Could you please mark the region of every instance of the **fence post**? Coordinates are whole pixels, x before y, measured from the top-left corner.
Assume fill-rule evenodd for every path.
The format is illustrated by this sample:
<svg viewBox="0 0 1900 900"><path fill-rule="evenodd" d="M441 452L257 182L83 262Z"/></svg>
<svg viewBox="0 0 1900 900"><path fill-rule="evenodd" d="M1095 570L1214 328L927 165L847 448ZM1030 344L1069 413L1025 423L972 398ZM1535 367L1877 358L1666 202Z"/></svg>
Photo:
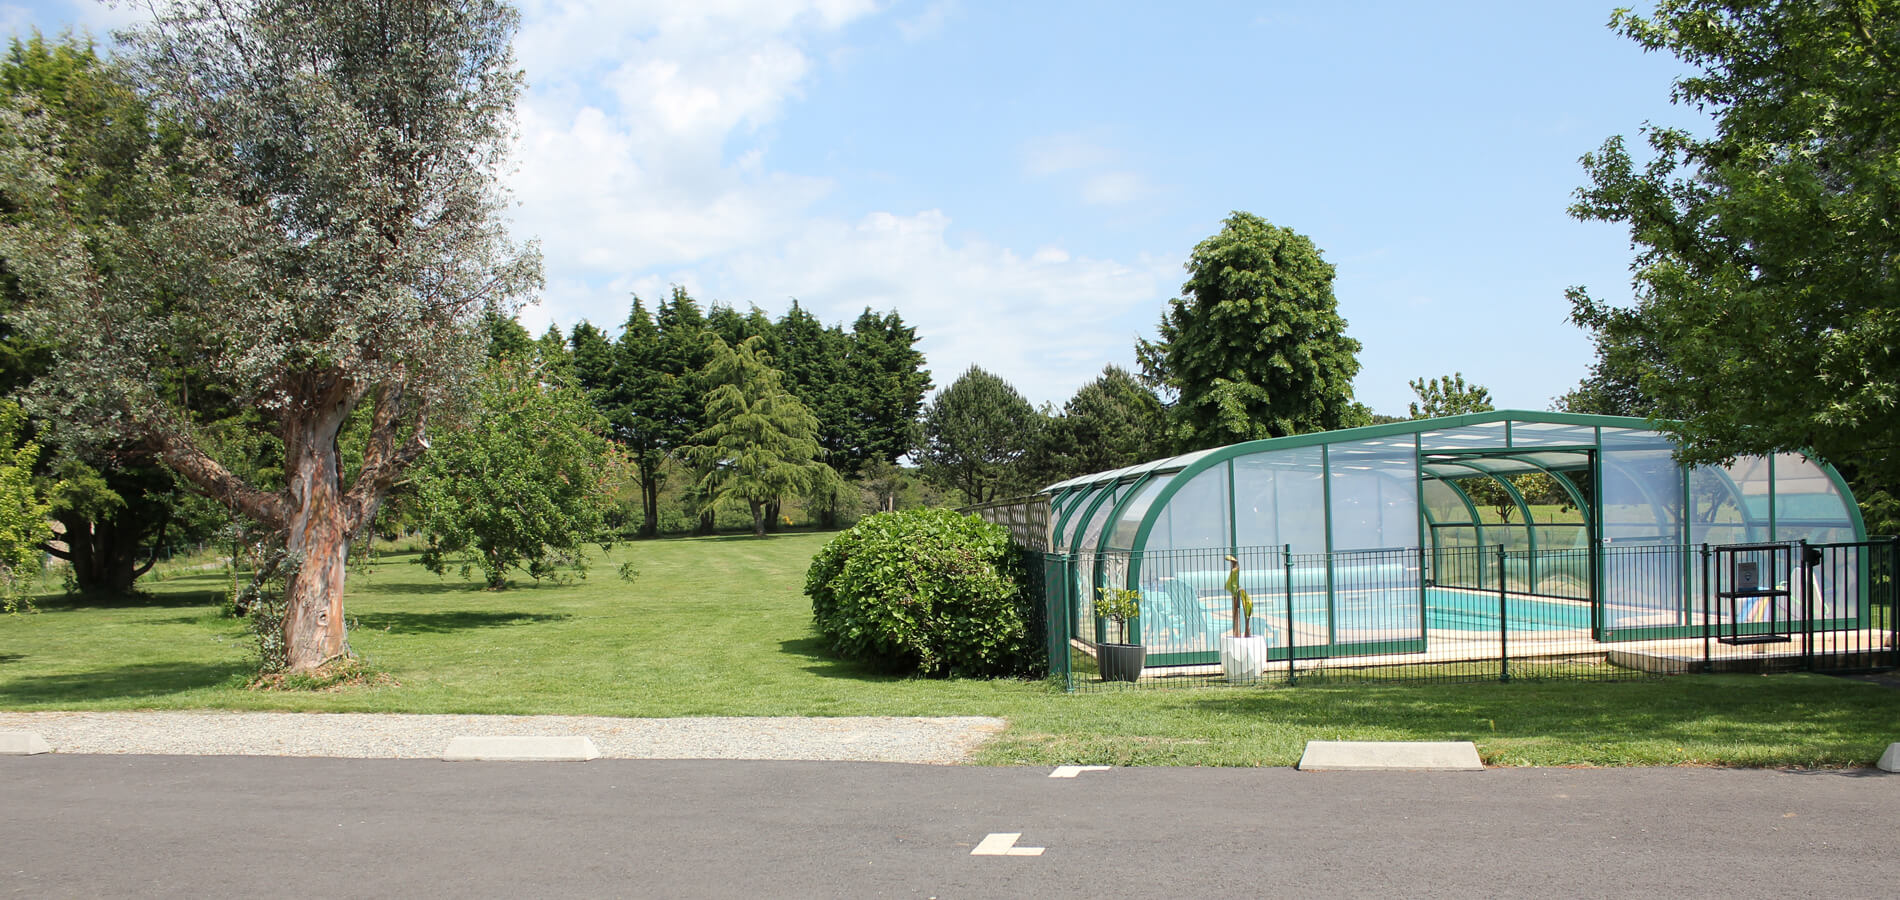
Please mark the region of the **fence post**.
<svg viewBox="0 0 1900 900"><path fill-rule="evenodd" d="M1498 593L1500 624L1500 682L1508 683L1511 679L1509 667L1508 646L1507 594L1505 575L1506 561L1506 546L1500 543L1497 548L1497 557Z"/></svg>
<svg viewBox="0 0 1900 900"><path fill-rule="evenodd" d="M1819 551L1812 550L1808 540L1804 538L1799 541L1801 581L1799 588L1803 599L1802 610L1804 618L1803 633L1803 656L1805 670L1811 672L1815 671L1815 664L1813 647L1814 627L1813 581L1812 576L1815 560L1809 554L1819 555ZM1789 603L1792 607L1792 592ZM1792 618L1793 609L1788 612Z"/></svg>
<svg viewBox="0 0 1900 900"><path fill-rule="evenodd" d="M1073 693L1076 689L1072 642L1077 610L1076 606L1073 569L1075 556L1066 554L1058 554L1055 558L1058 564L1061 586L1055 594L1061 608L1060 648L1065 688L1066 692Z"/></svg>
<svg viewBox="0 0 1900 900"><path fill-rule="evenodd" d="M1294 627L1294 606L1292 586L1292 555L1289 543L1283 545L1283 568L1286 615L1286 638L1287 678L1289 686L1297 683L1295 664L1296 658L1296 641Z"/></svg>
<svg viewBox="0 0 1900 900"><path fill-rule="evenodd" d="M1711 552L1710 545L1704 541L1700 549L1702 573L1702 631L1704 655L1703 672L1707 674L1713 672L1711 630L1713 626L1710 614L1710 600L1712 588L1711 575Z"/></svg>

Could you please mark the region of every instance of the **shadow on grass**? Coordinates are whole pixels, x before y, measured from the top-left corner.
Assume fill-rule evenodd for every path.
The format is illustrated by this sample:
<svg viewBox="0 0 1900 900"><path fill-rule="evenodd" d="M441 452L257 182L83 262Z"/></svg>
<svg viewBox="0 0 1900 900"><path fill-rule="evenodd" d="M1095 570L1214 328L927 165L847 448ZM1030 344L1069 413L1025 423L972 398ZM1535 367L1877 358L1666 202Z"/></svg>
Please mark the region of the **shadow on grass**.
<svg viewBox="0 0 1900 900"><path fill-rule="evenodd" d="M248 673L252 667L248 660L216 663L192 663L184 662L139 664L81 672L16 677L0 685L0 706L32 704L65 704L79 702L157 697L229 683L234 677Z"/></svg>
<svg viewBox="0 0 1900 900"><path fill-rule="evenodd" d="M370 613L352 617L358 630L375 630L393 633L438 634L471 629L547 623L572 619L570 614L549 614L514 612L457 611L453 612L427 613L394 612L384 613Z"/></svg>
<svg viewBox="0 0 1900 900"><path fill-rule="evenodd" d="M4 664L17 662L26 658L22 654L0 653L0 664Z"/></svg>
<svg viewBox="0 0 1900 900"><path fill-rule="evenodd" d="M475 581L450 581L445 579L437 582L391 581L366 581L349 584L349 590L354 593L371 594L429 595L459 593L477 593L483 590L483 583Z"/></svg>
<svg viewBox="0 0 1900 900"><path fill-rule="evenodd" d="M34 601L38 609L49 612L94 609L175 608L197 606L216 605L224 599L224 591L207 589L186 591L170 590L160 593L140 592L128 595L110 594L83 594L77 595L55 594L43 595Z"/></svg>
<svg viewBox="0 0 1900 900"><path fill-rule="evenodd" d="M859 662L839 659L829 654L820 638L814 637L780 641L781 652L807 660L810 664L803 667L807 671L822 677L884 683L903 680L903 676L881 673Z"/></svg>

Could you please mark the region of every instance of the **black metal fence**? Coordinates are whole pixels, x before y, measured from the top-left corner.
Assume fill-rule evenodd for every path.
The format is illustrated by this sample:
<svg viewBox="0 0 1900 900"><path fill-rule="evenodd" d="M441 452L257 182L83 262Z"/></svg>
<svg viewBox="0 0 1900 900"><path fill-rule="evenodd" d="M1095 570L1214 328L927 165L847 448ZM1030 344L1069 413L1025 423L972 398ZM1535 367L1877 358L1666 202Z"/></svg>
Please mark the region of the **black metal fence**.
<svg viewBox="0 0 1900 900"><path fill-rule="evenodd" d="M1305 554L1282 548L1039 555L1050 669L1073 691L1126 686L1188 686L1205 683L1294 684L1309 681L1629 679L1692 671L1875 670L1897 664L1895 543L1884 540L1842 544L1783 544L1701 548L1649 545L1531 551L1476 547L1404 548ZM1138 585L1139 614L1124 624L1097 614L1102 592Z"/></svg>

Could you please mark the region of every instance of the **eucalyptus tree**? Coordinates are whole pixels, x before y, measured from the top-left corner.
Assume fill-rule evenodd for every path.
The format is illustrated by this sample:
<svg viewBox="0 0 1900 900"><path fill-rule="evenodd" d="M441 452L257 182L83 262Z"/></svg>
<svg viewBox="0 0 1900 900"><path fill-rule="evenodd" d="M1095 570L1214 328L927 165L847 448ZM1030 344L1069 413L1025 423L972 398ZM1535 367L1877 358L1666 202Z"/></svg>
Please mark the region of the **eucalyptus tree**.
<svg viewBox="0 0 1900 900"><path fill-rule="evenodd" d="M159 115L183 131L175 153L146 153L125 188L136 199L117 220L87 224L68 196L52 190L48 154L62 137L16 114L1 123L21 135L0 161L9 194L33 198L26 223L6 227L0 245L29 297L28 327L64 335L52 373L36 387L35 408L74 438L134 440L194 486L282 536L288 565L282 631L288 668L308 671L347 653L342 598L350 539L373 520L384 493L428 448L431 417L463 396L483 356L482 313L506 313L541 280L538 253L508 240L500 214L506 201L497 174L509 150L521 77L511 53L518 13L492 0L178 0L157 7L154 21L121 35L135 83ZM176 358L197 361L190 378L257 414L249 420L283 445L283 488L269 491L241 475L200 441L200 424L168 378ZM362 407L368 430L360 465L345 466L337 436Z"/></svg>

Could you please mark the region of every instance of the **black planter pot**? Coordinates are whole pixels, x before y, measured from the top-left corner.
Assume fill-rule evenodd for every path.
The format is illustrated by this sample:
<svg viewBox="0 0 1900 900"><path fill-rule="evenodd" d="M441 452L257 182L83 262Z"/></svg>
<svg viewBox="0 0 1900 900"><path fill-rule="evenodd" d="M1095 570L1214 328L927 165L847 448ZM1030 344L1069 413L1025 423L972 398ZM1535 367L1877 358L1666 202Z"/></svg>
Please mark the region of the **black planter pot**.
<svg viewBox="0 0 1900 900"><path fill-rule="evenodd" d="M1133 644L1102 643L1098 645L1097 661L1101 677L1106 681L1136 682L1145 664L1146 646Z"/></svg>

